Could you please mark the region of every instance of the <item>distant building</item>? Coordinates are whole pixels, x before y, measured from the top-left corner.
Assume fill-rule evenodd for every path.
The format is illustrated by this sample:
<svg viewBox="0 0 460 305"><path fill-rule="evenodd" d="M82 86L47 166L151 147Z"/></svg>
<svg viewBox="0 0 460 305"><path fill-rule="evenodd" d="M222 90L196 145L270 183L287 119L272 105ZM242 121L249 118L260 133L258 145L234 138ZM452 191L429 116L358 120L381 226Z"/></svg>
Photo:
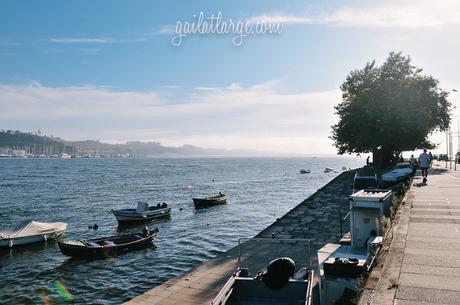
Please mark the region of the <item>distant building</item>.
<svg viewBox="0 0 460 305"><path fill-rule="evenodd" d="M15 157L26 157L26 151L21 149L15 149L17 150L13 150L12 155Z"/></svg>

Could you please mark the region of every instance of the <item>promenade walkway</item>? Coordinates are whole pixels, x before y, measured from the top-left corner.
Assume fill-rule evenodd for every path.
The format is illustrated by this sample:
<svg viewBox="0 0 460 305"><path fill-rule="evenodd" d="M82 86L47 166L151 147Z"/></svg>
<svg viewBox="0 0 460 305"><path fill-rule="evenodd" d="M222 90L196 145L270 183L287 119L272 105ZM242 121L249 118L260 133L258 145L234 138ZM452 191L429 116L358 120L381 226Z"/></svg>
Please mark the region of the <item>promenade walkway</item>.
<svg viewBox="0 0 460 305"><path fill-rule="evenodd" d="M382 268L376 268L377 276L370 276L377 279L374 289L366 289L359 304L391 305L389 304L401 305L460 304L460 171L448 171L440 164L430 171L427 185L421 184L421 177L415 177L412 187L406 198L406 203L400 210L398 223L393 230L393 239L386 258Z"/></svg>

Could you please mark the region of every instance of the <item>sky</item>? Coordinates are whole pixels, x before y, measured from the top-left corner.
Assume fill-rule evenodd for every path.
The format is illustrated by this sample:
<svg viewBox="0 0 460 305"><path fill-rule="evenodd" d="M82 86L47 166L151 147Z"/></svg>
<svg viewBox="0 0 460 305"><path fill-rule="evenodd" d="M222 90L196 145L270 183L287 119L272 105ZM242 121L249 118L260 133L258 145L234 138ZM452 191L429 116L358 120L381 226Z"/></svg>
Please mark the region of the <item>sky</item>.
<svg viewBox="0 0 460 305"><path fill-rule="evenodd" d="M189 144L210 148L241 149L288 154L336 154L330 138L331 126L338 121L333 107L341 101L340 85L352 70L362 68L369 61L383 62L390 51L401 51L412 58L413 63L440 81L440 87L446 90L459 89L448 97L454 105L460 106L459 54L460 48L460 2L454 0L324 1L279 1L275 0L233 1L17 1L0 1L0 128L27 131L41 130L45 134L58 136L70 140L96 139L112 143L138 140L159 142L171 146ZM265 34L247 33L238 41L238 33L211 32L202 28L199 34L186 24L198 23L201 14L207 22L221 14L221 22L247 25L266 24L279 25L279 33ZM445 134L434 134L431 139L440 145L436 152L445 152ZM453 110L453 130L457 133L458 108ZM458 143L454 133L454 147Z"/></svg>

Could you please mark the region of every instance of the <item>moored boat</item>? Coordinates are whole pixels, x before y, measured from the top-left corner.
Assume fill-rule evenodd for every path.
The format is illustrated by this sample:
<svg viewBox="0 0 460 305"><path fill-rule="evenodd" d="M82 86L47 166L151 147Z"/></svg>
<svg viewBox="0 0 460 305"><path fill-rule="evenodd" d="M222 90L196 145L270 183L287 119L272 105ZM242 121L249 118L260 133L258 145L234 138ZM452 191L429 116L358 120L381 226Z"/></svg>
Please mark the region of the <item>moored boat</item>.
<svg viewBox="0 0 460 305"><path fill-rule="evenodd" d="M116 218L119 223L126 223L139 222L151 220L157 218L164 217L170 215L171 208L165 203L159 204L155 206L150 206L145 202L138 202L137 209L132 208L115 210L112 210L112 212Z"/></svg>
<svg viewBox="0 0 460 305"><path fill-rule="evenodd" d="M100 237L82 240L67 240L59 241L58 244L61 251L64 255L79 259L103 259L113 257L123 253L127 251L131 251L145 248L153 244L154 238L159 234L159 230L156 228L151 231L146 227L143 232L132 234L125 234L116 236Z"/></svg>
<svg viewBox="0 0 460 305"><path fill-rule="evenodd" d="M270 239L250 239L249 242L254 241L258 243L247 247L251 249L246 257L241 250L242 243L240 245L237 270L229 279L212 302L211 305L273 304L282 305L309 305L313 304L313 271L308 265L298 269L294 260L288 257L279 257L272 259L266 267L264 271L258 271L260 263L265 261L272 255L283 252L288 253L292 251L293 247L300 247L297 249L302 249L304 240L282 240L282 243L289 243L284 245L284 251L276 251L282 249L276 246L277 241L272 242ZM246 269L242 267L245 262L249 264ZM303 251L296 251L299 254ZM258 272L254 274L251 272Z"/></svg>
<svg viewBox="0 0 460 305"><path fill-rule="evenodd" d="M193 202L196 209L203 208L216 205L223 204L227 203L226 195L222 193L219 193L218 195L210 197L200 198L193 198Z"/></svg>
<svg viewBox="0 0 460 305"><path fill-rule="evenodd" d="M50 239L54 239L64 234L67 227L67 223L61 222L51 223L32 221L34 220L26 220L18 225L17 227L12 230L8 230L0 231L0 247L7 247L12 248L13 246L30 244L33 243L46 241Z"/></svg>

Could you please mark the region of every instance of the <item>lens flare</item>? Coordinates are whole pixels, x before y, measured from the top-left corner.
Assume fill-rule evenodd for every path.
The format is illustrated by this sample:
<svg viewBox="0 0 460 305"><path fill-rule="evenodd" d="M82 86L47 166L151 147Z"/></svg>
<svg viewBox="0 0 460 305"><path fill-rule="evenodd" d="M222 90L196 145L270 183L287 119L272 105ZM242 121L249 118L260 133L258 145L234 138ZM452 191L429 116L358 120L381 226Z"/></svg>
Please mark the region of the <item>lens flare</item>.
<svg viewBox="0 0 460 305"><path fill-rule="evenodd" d="M41 289L40 292L40 296L41 300L44 305L52 305L52 304L49 299L47 292L43 289Z"/></svg>
<svg viewBox="0 0 460 305"><path fill-rule="evenodd" d="M72 295L60 279L57 279L55 282L55 287L60 295L68 302L73 302L74 299Z"/></svg>

